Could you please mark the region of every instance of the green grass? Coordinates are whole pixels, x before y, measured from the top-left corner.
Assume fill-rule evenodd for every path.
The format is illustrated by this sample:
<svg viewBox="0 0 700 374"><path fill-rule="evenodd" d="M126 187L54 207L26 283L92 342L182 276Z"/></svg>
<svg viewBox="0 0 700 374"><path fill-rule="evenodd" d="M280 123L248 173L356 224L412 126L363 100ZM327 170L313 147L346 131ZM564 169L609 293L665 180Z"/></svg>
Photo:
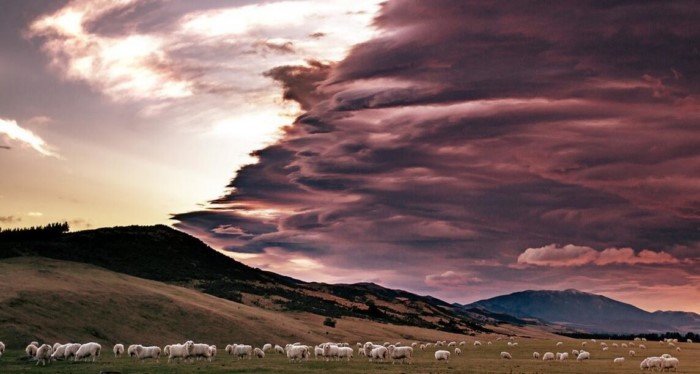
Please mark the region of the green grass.
<svg viewBox="0 0 700 374"><path fill-rule="evenodd" d="M680 359L680 373L700 373L700 344L681 343L682 351L678 352L655 342L646 342L648 349L631 348L637 351L637 357L629 357L627 353L629 349L611 347L609 351L603 352L599 346L589 343L588 347L593 359L585 362L578 362L571 360L564 362L545 362L530 358L533 351L545 352L549 351L556 352L555 340L527 339L518 339L520 346L516 348L507 347L505 341L499 341L490 346L485 345L478 348L468 345L462 348L464 352L462 356L453 356L449 363L433 361L434 348L424 351L417 350L413 365L392 365L388 363L369 363L366 359L355 357L349 362L327 362L311 360L303 363L289 363L284 356L271 353L264 359L238 360L222 354L212 362L201 361L192 363L167 364L167 358L158 363L152 361L143 363L135 362L127 357L115 359L107 349L97 363L55 362L45 367L39 367L23 358L24 352L16 350L7 351L0 361L0 373L42 372L47 373L98 373L102 371L115 371L125 373L306 373L310 372L337 373L436 373L451 372L466 373L470 372L491 373L602 373L610 372L621 373L639 373L639 362L647 356L669 353ZM560 350L580 349L580 342L562 339L566 343ZM501 360L498 353L505 350L513 354L514 360ZM625 355L626 361L623 365L613 365L612 358Z"/></svg>

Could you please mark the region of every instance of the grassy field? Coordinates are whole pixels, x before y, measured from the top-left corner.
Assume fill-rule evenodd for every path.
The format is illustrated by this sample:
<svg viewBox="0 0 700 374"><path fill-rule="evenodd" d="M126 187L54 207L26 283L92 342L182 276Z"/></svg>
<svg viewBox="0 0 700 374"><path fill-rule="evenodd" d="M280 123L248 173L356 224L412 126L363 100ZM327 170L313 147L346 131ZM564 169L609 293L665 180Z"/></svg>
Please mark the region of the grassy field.
<svg viewBox="0 0 700 374"><path fill-rule="evenodd" d="M639 372L639 363L643 357L670 353L681 360L680 373L700 373L700 344L680 343L681 353L655 342L647 342L647 351L634 348L638 354L636 358L627 357L628 349L610 347L609 351L603 352L598 345L587 343L593 359L586 362L545 362L531 359L532 352L557 352L555 341L563 341L562 352L580 348L580 342L533 328L519 328L505 325L491 328L501 333L518 335L519 347L507 347L505 340L497 341L495 334L474 337L421 328L378 323L354 318L338 318L336 328L324 326L322 316L306 313L279 312L241 304L218 298L190 289L129 276L89 265L41 258L14 258L0 261L0 340L8 345L8 349L0 361L0 373L42 372L47 373L98 373L105 370L126 373L289 373L324 372L351 373L430 373L453 372L522 373L566 373ZM385 363L370 363L356 356L350 363L310 361L296 364L289 363L285 357L271 353L266 358L238 361L226 355L223 349L227 343L242 342L260 347L267 342L283 345L287 342L300 341L310 345L326 341L345 341L353 343L368 340L378 343L400 341L405 344L415 341L467 341L462 357L453 356L449 363L434 361L434 348L416 352L413 365L393 365ZM173 364L149 362L139 363L126 358L115 359L111 353L112 344L116 342L163 346L189 339L219 346L220 356L212 363L204 362ZM24 357L23 347L32 339L43 342L96 341L104 345L103 355L97 363L55 362L45 367L38 367ZM625 355L627 361L622 365L613 365L612 358ZM501 360L499 355L502 350L513 354L513 360ZM477 349L471 343L477 338L485 344Z"/></svg>
<svg viewBox="0 0 700 374"><path fill-rule="evenodd" d="M700 373L700 344L681 343L682 351L678 352L656 342L648 342L646 351L635 348L638 357L628 357L629 348L612 348L604 353L599 346L589 343L588 347L593 359L583 362L572 360L562 362L545 362L531 358L532 351L537 351L541 353L548 351L556 352L554 340L528 339L518 339L519 347L507 347L505 341L499 341L490 346L486 345L476 348L470 345L462 347L464 353L460 356L453 356L449 363L433 361L434 348L424 351L417 350L413 365L394 365L387 363L369 363L366 359L355 357L349 362L328 362L311 360L303 363L289 363L283 356L271 353L264 359L237 360L225 355L218 356L212 363L203 361L191 363L168 364L166 359L156 362L134 362L126 357L116 359L108 352L104 354L97 363L56 362L44 367L36 367L34 362L23 360L24 352L16 350L9 351L0 361L0 373L42 372L49 373L98 373L102 371L114 371L124 373L296 373L319 372L352 373L406 373L436 373L451 372L466 373L470 372L489 373L601 373L609 372L624 373L639 373L639 364L643 357L668 353L680 359L679 373ZM580 342L568 340L560 351L580 348ZM503 360L499 358L500 351L509 351L513 356L513 360ZM613 365L612 358L625 355L626 363L619 365Z"/></svg>

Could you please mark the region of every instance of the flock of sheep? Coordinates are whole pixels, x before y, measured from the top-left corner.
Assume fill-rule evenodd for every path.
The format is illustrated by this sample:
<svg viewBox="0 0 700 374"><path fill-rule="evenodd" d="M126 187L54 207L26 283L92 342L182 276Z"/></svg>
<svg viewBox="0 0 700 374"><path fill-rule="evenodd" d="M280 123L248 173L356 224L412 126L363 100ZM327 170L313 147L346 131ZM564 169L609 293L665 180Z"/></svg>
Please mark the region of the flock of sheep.
<svg viewBox="0 0 700 374"><path fill-rule="evenodd" d="M349 343L337 343L327 342L314 346L309 346L299 343L288 344L284 347L278 345L266 344L259 348L244 344L230 344L225 347L226 353L239 359L256 357L264 358L266 354L272 352L284 355L292 362L299 362L312 358L326 360L351 360L354 356L354 350ZM462 350L467 343L465 341L457 342L438 341L434 343L415 343L405 346L398 342L394 344L387 342L381 345L370 342L357 343L357 356L364 356L371 362L413 363L414 349L426 350L435 347L434 359L438 361L449 361L452 351L458 356L462 354ZM162 350L157 346L130 345L126 350L123 344L115 344L112 350L116 358L126 354L130 357L139 360L153 359L159 361L161 357L167 357L168 363L175 362L202 360L212 361L217 354L217 346L188 341L181 344L166 345ZM83 344L73 343L48 345L31 342L25 349L27 356L35 360L37 365L44 365L57 360L90 361L95 362L102 352L101 344L93 342ZM664 354L658 357L647 357L640 364L641 370L677 370L680 361L669 354ZM542 355L534 351L531 358L546 361L565 361L569 359L569 352L546 352ZM637 338L627 343L611 343L614 348L630 348L645 349L646 338ZM570 354L578 361L591 359L591 353L583 349L588 345L590 341L582 341L580 350L574 348ZM659 342L680 351L677 339L665 339ZM507 346L513 348L519 346L514 337L510 337ZM504 351L499 354L502 359L513 359L509 352ZM599 342L600 350L605 351L610 349L607 342ZM625 357L615 357L612 363L620 364L625 362ZM0 359L5 351L5 345L0 341ZM479 340L473 342L475 349L483 344ZM628 355L632 357L636 356L635 350L629 350ZM564 343L560 341L554 345L562 348ZM598 343L595 339L590 339L592 345ZM488 340L487 345L494 344ZM499 337L497 341L503 340Z"/></svg>

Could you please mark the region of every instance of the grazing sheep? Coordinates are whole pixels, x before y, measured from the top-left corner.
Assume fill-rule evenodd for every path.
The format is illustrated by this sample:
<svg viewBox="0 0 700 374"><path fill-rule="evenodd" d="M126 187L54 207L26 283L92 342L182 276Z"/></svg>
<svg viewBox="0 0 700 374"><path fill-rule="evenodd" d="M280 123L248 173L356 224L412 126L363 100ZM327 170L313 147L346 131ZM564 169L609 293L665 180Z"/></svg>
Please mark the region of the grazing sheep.
<svg viewBox="0 0 700 374"><path fill-rule="evenodd" d="M389 347L387 346L392 345L388 342L384 342L383 346L385 347Z"/></svg>
<svg viewBox="0 0 700 374"><path fill-rule="evenodd" d="M435 352L434 356L437 361L449 361L450 356L450 352L445 350L439 350Z"/></svg>
<svg viewBox="0 0 700 374"><path fill-rule="evenodd" d="M629 347L635 347L635 343L631 342L627 345L629 345Z"/></svg>
<svg viewBox="0 0 700 374"><path fill-rule="evenodd" d="M613 348L614 347L618 347L619 346L618 343L612 343Z"/></svg>
<svg viewBox="0 0 700 374"><path fill-rule="evenodd" d="M45 366L47 361L51 362L50 361L52 352L52 348L50 345L46 344L42 344L36 351L34 357L35 357L37 361L37 365L42 364L42 366Z"/></svg>
<svg viewBox="0 0 700 374"><path fill-rule="evenodd" d="M533 359L540 359L540 353L538 352L533 352Z"/></svg>
<svg viewBox="0 0 700 374"><path fill-rule="evenodd" d="M452 341L448 343L448 347L453 347L457 345L458 344L454 341Z"/></svg>
<svg viewBox="0 0 700 374"><path fill-rule="evenodd" d="M116 357L120 357L124 352L124 345L122 344L115 344L113 348L113 352L115 356Z"/></svg>
<svg viewBox="0 0 700 374"><path fill-rule="evenodd" d="M547 352L543 355L542 360L545 361L555 360L555 356L554 353L550 352Z"/></svg>
<svg viewBox="0 0 700 374"><path fill-rule="evenodd" d="M630 350L628 354L630 354L628 355L632 357L636 356L636 352L634 350Z"/></svg>
<svg viewBox="0 0 700 374"><path fill-rule="evenodd" d="M418 347L422 350L425 350L426 349L426 345L425 344L422 344Z"/></svg>
<svg viewBox="0 0 700 374"><path fill-rule="evenodd" d="M61 343L56 342L52 347L52 352L56 352L55 351L58 347L62 345Z"/></svg>
<svg viewBox="0 0 700 374"><path fill-rule="evenodd" d="M194 344L192 341L188 341L183 344L174 344L170 346L168 358L168 363L176 359L178 362L189 358L193 352Z"/></svg>
<svg viewBox="0 0 700 374"><path fill-rule="evenodd" d="M460 341L459 344L459 346L464 346L466 345L466 341Z"/></svg>
<svg viewBox="0 0 700 374"><path fill-rule="evenodd" d="M253 351L253 355L258 358L263 358L265 357L265 353L264 350L261 349L256 347Z"/></svg>
<svg viewBox="0 0 700 374"><path fill-rule="evenodd" d="M615 364L621 364L625 362L625 358L623 357L618 357L613 360L614 365Z"/></svg>
<svg viewBox="0 0 700 374"><path fill-rule="evenodd" d="M591 342L595 343L598 341L595 339L591 339Z"/></svg>
<svg viewBox="0 0 700 374"><path fill-rule="evenodd" d="M212 345L208 348L210 348L211 356L213 358L217 356L218 350L216 345Z"/></svg>
<svg viewBox="0 0 700 374"><path fill-rule="evenodd" d="M4 355L5 349L5 345L4 343L0 341L0 357L3 353Z"/></svg>
<svg viewBox="0 0 700 374"><path fill-rule="evenodd" d="M136 347L139 345L135 344L131 344L127 349L127 352L128 356L132 358L136 358Z"/></svg>
<svg viewBox="0 0 700 374"><path fill-rule="evenodd" d="M675 344L673 342L669 342L668 345L668 346L673 347L675 347Z"/></svg>
<svg viewBox="0 0 700 374"><path fill-rule="evenodd" d="M170 345L166 345L165 347L164 345L163 351L163 355L165 356L169 356L170 354L170 347L171 347Z"/></svg>
<svg viewBox="0 0 700 374"><path fill-rule="evenodd" d="M262 348L262 351L266 353L267 352L273 348L272 344L268 343L266 344L264 344Z"/></svg>
<svg viewBox="0 0 700 374"><path fill-rule="evenodd" d="M233 355L238 359L245 357L249 359L253 358L252 357L253 351L253 347L249 345L246 345L240 344L238 345L234 345L233 350Z"/></svg>
<svg viewBox="0 0 700 374"><path fill-rule="evenodd" d="M161 353L160 347L154 346L145 347L139 344L136 348L136 357L140 360L144 360L150 358L154 358L158 363Z"/></svg>
<svg viewBox="0 0 700 374"><path fill-rule="evenodd" d="M410 364L412 363L413 352L413 348L409 347L398 347L391 345L387 348L388 350L388 355L392 360L393 365L397 360L401 360L402 363L407 362Z"/></svg>
<svg viewBox="0 0 700 374"><path fill-rule="evenodd" d="M322 345L318 345L314 347L314 356L316 360L320 357L318 356L322 357L324 356L323 351L323 347Z"/></svg>
<svg viewBox="0 0 700 374"><path fill-rule="evenodd" d="M670 358L662 358L661 365L661 370L664 371L667 369L670 371L670 369L674 369L674 371L677 371L679 360L676 358L672 357Z"/></svg>
<svg viewBox="0 0 700 374"><path fill-rule="evenodd" d="M587 341L586 343L585 341L581 343L581 346L584 347L587 345Z"/></svg>
<svg viewBox="0 0 700 374"><path fill-rule="evenodd" d="M492 345L492 343L493 342L489 341L488 340L487 345Z"/></svg>
<svg viewBox="0 0 700 374"><path fill-rule="evenodd" d="M353 359L353 349L349 347L339 347L338 350L338 359L346 358L348 362L352 357ZM411 349L413 348L407 347L405 347Z"/></svg>
<svg viewBox="0 0 700 374"><path fill-rule="evenodd" d="M607 347L607 343L603 342L601 342L600 345L602 347Z"/></svg>
<svg viewBox="0 0 700 374"><path fill-rule="evenodd" d="M75 354L75 361L82 360L86 360L92 357L92 362L95 362L100 355L101 349L101 345L95 342L92 342L81 345L77 352Z"/></svg>
<svg viewBox="0 0 700 374"><path fill-rule="evenodd" d="M638 348L639 347L641 349L646 349L646 346L643 344L639 344Z"/></svg>
<svg viewBox="0 0 700 374"><path fill-rule="evenodd" d="M39 343L37 341L33 341L28 344L31 345L32 345L38 348L39 347Z"/></svg>
<svg viewBox="0 0 700 374"><path fill-rule="evenodd" d="M603 347L602 350L604 351L606 351L610 348L607 347Z"/></svg>
<svg viewBox="0 0 700 374"><path fill-rule="evenodd" d="M579 350L574 349L571 351L573 356L578 356L579 352Z"/></svg>
<svg viewBox="0 0 700 374"><path fill-rule="evenodd" d="M275 351L276 352L280 354L285 354L285 349L278 345L275 345L274 349Z"/></svg>
<svg viewBox="0 0 700 374"><path fill-rule="evenodd" d="M289 360L293 362L300 362L309 358L310 354L308 347L299 345L298 346L292 345L286 350L286 354Z"/></svg>
<svg viewBox="0 0 700 374"><path fill-rule="evenodd" d="M557 348L558 347L563 345L563 342L560 341L556 343Z"/></svg>
<svg viewBox="0 0 700 374"><path fill-rule="evenodd" d="M512 357L510 353L506 352L501 352L500 355L501 358L504 359L512 359Z"/></svg>
<svg viewBox="0 0 700 374"><path fill-rule="evenodd" d="M455 348L455 354L459 356L460 355L462 354L462 350L459 348Z"/></svg>
<svg viewBox="0 0 700 374"><path fill-rule="evenodd" d="M195 357L197 360L202 359L206 359L210 362L211 362L213 355L212 357L212 352L211 347L207 344L195 343L197 344L193 344L193 348L191 354L191 356Z"/></svg>
<svg viewBox="0 0 700 374"><path fill-rule="evenodd" d="M586 351L581 351L577 357L577 361L581 361L590 359L590 353Z"/></svg>
<svg viewBox="0 0 700 374"><path fill-rule="evenodd" d="M680 352L681 351L681 347L677 347L676 350L676 351Z"/></svg>
<svg viewBox="0 0 700 374"><path fill-rule="evenodd" d="M426 347L431 347L432 345L432 343L426 343Z"/></svg>
<svg viewBox="0 0 700 374"><path fill-rule="evenodd" d="M382 346L378 346L378 347L371 349L369 357L371 362L372 361L377 360L383 361L388 359L388 351L387 347Z"/></svg>
<svg viewBox="0 0 700 374"><path fill-rule="evenodd" d="M78 343L72 343L67 345L65 348L64 355L64 359L68 360L69 358L73 357L75 362L75 360L76 354L82 345Z"/></svg>
<svg viewBox="0 0 700 374"><path fill-rule="evenodd" d="M569 358L569 354L566 352L564 352L559 355L559 359L560 361L564 361L568 359Z"/></svg>
<svg viewBox="0 0 700 374"><path fill-rule="evenodd" d="M621 346L622 348L626 348L629 346L625 343L622 343Z"/></svg>
<svg viewBox="0 0 700 374"><path fill-rule="evenodd" d="M477 340L478 341L474 341L473 345L476 347L477 346L481 346L482 344L481 342Z"/></svg>
<svg viewBox="0 0 700 374"><path fill-rule="evenodd" d="M54 349L51 358L52 361L56 361L59 359L64 359L65 355L65 351L66 349L70 344L71 343L60 345Z"/></svg>
<svg viewBox="0 0 700 374"><path fill-rule="evenodd" d="M38 348L36 345L30 344L25 348L25 352L28 357L35 357Z"/></svg>
<svg viewBox="0 0 700 374"><path fill-rule="evenodd" d="M691 339L687 339L687 343L693 343L693 340Z"/></svg>
<svg viewBox="0 0 700 374"><path fill-rule="evenodd" d="M657 370L655 369L663 370L664 360L666 360L662 357L648 357L640 363L640 369L644 370L646 369L650 369Z"/></svg>

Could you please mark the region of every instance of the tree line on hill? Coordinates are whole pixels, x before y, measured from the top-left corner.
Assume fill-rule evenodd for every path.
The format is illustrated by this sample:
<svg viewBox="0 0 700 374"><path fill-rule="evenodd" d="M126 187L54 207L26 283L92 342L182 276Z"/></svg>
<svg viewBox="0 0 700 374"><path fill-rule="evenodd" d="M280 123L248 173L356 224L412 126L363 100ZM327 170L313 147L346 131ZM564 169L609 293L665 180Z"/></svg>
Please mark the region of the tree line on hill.
<svg viewBox="0 0 700 374"><path fill-rule="evenodd" d="M45 240L54 239L69 231L70 227L66 221L61 223L52 223L42 226L35 226L24 228L0 229L0 242L22 241Z"/></svg>

